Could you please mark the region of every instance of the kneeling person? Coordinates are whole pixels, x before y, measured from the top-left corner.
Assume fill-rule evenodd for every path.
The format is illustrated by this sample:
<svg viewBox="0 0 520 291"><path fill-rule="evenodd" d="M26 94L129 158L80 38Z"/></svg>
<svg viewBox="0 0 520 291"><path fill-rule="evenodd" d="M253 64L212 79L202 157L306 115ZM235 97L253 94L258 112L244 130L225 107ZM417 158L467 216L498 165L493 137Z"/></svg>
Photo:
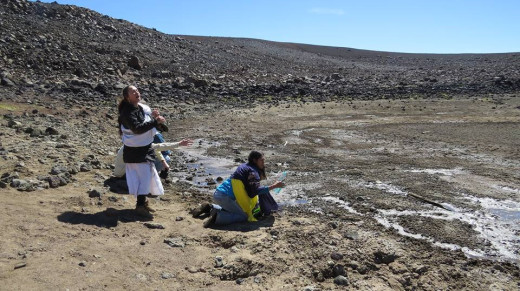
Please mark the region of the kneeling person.
<svg viewBox="0 0 520 291"><path fill-rule="evenodd" d="M213 224L218 225L224 225L237 222L250 221L256 221L255 215L258 210L259 195L270 195L269 191L286 186L280 180L269 186L261 186L260 181L266 178L265 173L265 160L263 154L253 150L249 155L248 162L239 166L231 176L220 185L219 185L214 193L213 198L216 204L210 205L203 205L194 211L193 216L195 217L205 212L210 212L210 216L204 223L204 227L208 227Z"/></svg>

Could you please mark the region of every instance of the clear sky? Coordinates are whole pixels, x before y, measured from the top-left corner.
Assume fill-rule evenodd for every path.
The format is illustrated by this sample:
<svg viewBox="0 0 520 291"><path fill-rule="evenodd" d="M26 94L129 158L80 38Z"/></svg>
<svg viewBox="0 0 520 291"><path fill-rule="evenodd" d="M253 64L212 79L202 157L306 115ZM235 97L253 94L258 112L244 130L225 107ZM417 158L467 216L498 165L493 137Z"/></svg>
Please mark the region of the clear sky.
<svg viewBox="0 0 520 291"><path fill-rule="evenodd" d="M292 42L398 52L433 53L475 53L520 52L520 0L338 0L183 0L57 0L61 4L71 4L88 8L115 18L120 18L170 34L214 36L244 37L286 42Z"/></svg>

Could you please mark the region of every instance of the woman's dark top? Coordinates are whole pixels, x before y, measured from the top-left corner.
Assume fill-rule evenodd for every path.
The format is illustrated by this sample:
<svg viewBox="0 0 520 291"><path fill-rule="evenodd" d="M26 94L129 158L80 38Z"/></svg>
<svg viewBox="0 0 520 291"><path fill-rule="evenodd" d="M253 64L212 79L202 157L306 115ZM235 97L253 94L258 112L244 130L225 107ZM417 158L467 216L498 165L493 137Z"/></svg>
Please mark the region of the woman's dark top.
<svg viewBox="0 0 520 291"><path fill-rule="evenodd" d="M152 129L158 125L157 121L153 117L151 121L145 122L145 114L143 109L139 106L136 107L127 102L124 101L119 111L119 124L124 126L126 129L130 129L133 133L138 134L144 133ZM155 161L155 153L151 146L151 142L149 145L138 147L130 147L125 145L123 151L123 159L125 163L140 163L150 161Z"/></svg>

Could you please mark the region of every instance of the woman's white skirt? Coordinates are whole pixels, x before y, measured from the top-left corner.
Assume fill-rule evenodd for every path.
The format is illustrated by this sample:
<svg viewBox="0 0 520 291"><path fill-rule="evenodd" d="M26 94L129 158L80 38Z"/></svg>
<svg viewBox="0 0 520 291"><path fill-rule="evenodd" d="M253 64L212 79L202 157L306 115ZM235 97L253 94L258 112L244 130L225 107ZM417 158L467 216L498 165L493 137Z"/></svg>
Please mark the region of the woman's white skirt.
<svg viewBox="0 0 520 291"><path fill-rule="evenodd" d="M164 195L164 190L160 178L156 170L154 163L148 162L142 163L126 163L126 177L129 193L136 196L139 195L145 195L149 194L156 195Z"/></svg>

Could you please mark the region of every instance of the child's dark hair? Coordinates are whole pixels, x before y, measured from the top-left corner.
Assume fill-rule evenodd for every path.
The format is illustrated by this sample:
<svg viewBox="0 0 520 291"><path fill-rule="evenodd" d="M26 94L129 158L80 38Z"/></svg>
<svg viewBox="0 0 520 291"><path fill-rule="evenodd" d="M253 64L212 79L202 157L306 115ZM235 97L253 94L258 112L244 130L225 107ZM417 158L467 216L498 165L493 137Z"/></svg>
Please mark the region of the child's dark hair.
<svg viewBox="0 0 520 291"><path fill-rule="evenodd" d="M252 150L254 151L251 151L248 157L248 163L252 165L255 165L255 160L257 160L263 157L263 154L260 152L256 151ZM258 169L259 171L261 181L266 179L265 168L263 169Z"/></svg>

